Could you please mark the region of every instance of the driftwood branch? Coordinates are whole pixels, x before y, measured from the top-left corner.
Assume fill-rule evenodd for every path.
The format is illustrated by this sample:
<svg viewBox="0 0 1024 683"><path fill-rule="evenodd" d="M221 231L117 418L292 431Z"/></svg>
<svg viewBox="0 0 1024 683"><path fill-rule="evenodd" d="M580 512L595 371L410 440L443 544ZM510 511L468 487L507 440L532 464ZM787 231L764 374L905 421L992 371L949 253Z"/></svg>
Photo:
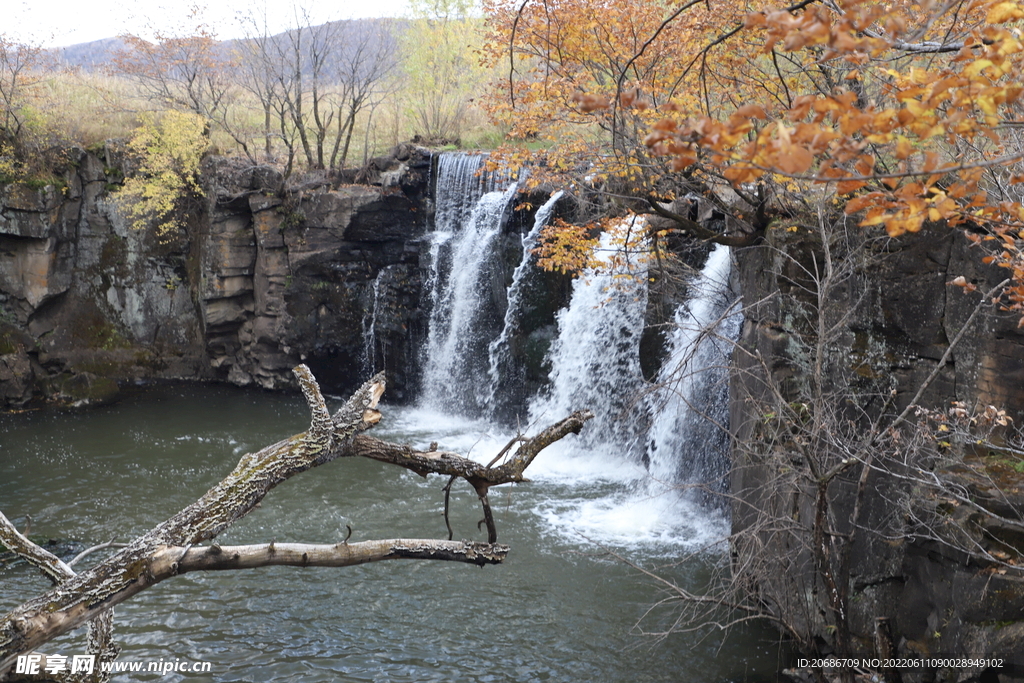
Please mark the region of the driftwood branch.
<svg viewBox="0 0 1024 683"><path fill-rule="evenodd" d="M360 456L403 467L423 476L434 474L453 476L465 479L475 486L489 487L503 484L525 482L524 472L543 449L571 433L578 434L586 422L594 416L590 411L576 411L566 418L544 430L532 438L524 439L514 454L501 466L489 466L467 458L457 453L444 451L421 451L364 435L356 436L346 454Z"/></svg>
<svg viewBox="0 0 1024 683"><path fill-rule="evenodd" d="M570 433L578 434L585 422L594 416L590 411L576 411L568 417L544 430L533 438L516 437L496 456L487 464L481 464L456 453L433 450L419 451L363 435L356 437L354 444L354 454L407 468L423 476L430 474L450 475L450 479L443 490L445 495L444 518L450 540L453 534L449 517L450 489L456 478L463 478L473 486L478 496L484 516L480 523L485 525L488 533L488 543L497 543L497 528L489 502L488 493L490 486L527 481L522 474L543 449ZM519 448L502 466L493 466L516 442L520 442Z"/></svg>
<svg viewBox="0 0 1024 683"><path fill-rule="evenodd" d="M329 544L278 543L238 546L169 547L160 550L152 557L152 573L163 578L198 571L249 569L270 566L332 567L345 567L392 559L428 559L461 562L478 565L497 564L504 560L509 550L508 546L494 544L426 539L393 539L367 541L349 544L345 543Z"/></svg>
<svg viewBox="0 0 1024 683"><path fill-rule="evenodd" d="M88 570L79 573L23 536L0 514L0 541L47 573L57 584L52 591L33 599L0 618L0 681L5 680L18 655L32 652L50 640L89 621L109 627L111 608L161 581L190 571L241 569L275 565L340 567L391 559L432 559L484 565L503 562L509 548L498 544L492 516L488 524L489 543L445 540L382 540L328 545L280 544L228 547L198 544L211 540L250 511L278 484L302 472L341 457L363 456L405 467L424 476L433 473L466 479L476 490L488 516L487 493L490 486L526 481L523 472L544 448L570 433L577 433L593 414L581 410L520 443L518 450L499 467L483 465L457 454L433 450L423 452L359 434L382 419L376 407L385 387L383 373L367 381L332 417L312 373L303 365L294 369L312 416L309 430L242 457L231 472L197 501ZM96 647L110 651L109 639Z"/></svg>
<svg viewBox="0 0 1024 683"><path fill-rule="evenodd" d="M72 567L89 555L95 552L109 548L120 548L127 547L128 544L124 543L119 543L113 540L87 548L79 553L71 560L67 564Z"/></svg>
<svg viewBox="0 0 1024 683"><path fill-rule="evenodd" d="M112 544L110 543L87 550L77 556L70 563L66 563L25 536L0 511L0 540L5 546L36 567L57 586L77 576L70 566L92 551ZM107 609L89 621L87 637L87 650L96 657L99 662L114 661L121 649L113 643L113 610ZM99 681L105 681L108 677L101 673L95 678ZM0 679L4 670L0 667Z"/></svg>
<svg viewBox="0 0 1024 683"><path fill-rule="evenodd" d="M52 583L57 584L76 575L73 569L59 558L30 540L26 535L22 534L4 514L0 511L0 542L10 550L24 559L37 568L50 579Z"/></svg>

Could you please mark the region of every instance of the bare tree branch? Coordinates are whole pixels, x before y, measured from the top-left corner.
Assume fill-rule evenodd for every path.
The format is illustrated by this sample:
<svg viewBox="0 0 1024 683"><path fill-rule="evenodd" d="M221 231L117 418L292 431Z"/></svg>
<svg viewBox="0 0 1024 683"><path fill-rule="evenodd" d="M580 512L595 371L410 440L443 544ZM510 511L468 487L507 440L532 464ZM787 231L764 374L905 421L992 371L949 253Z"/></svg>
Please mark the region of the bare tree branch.
<svg viewBox="0 0 1024 683"><path fill-rule="evenodd" d="M489 543L443 540L382 540L328 545L276 544L230 547L196 545L213 538L256 506L274 486L301 472L341 457L362 456L399 465L421 474L437 473L466 479L477 491L487 515L486 494L490 486L526 480L522 473L545 447L571 433L578 433L592 413L579 411L522 442L515 454L499 467L482 465L456 454L436 451L421 452L358 434L381 420L376 407L385 387L383 373L364 383L332 417L314 378L304 365L293 369L312 413L309 430L242 457L231 473L195 502L89 570L77 575L66 565L22 536L5 517L0 516L0 536L10 547L56 577L57 587L0 617L0 680L4 680L18 655L31 652L53 638L100 616L109 623L110 608L167 578L190 571L238 569L275 565L340 567L389 559L430 559L470 563L479 565L501 563L509 548L495 543L497 534L492 517L488 524Z"/></svg>
<svg viewBox="0 0 1024 683"><path fill-rule="evenodd" d="M249 569L270 566L332 567L345 567L392 559L428 559L461 562L480 565L501 563L509 551L508 546L489 543L477 543L466 541L448 541L429 539L392 539L336 544L275 543L238 546L169 547L159 550L152 558L152 576L165 578L196 571Z"/></svg>

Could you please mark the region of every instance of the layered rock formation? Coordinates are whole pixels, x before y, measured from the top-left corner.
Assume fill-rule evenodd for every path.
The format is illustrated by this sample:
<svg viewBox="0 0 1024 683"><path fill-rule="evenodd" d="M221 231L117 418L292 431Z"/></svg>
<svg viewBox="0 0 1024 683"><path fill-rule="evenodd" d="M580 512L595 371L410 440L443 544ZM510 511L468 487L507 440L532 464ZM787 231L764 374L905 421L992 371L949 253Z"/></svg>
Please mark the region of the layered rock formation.
<svg viewBox="0 0 1024 683"><path fill-rule="evenodd" d="M412 355L419 323L419 244L426 213L430 153L404 145L370 166L363 185L332 186L324 179L312 179L303 190L281 192L282 179L278 170L214 158L206 161L207 203L202 214L189 217L189 231L166 240L128 227L109 196L121 174L90 153L80 152L75 166L67 171L67 187L34 189L12 183L0 193L0 405L17 406L42 396L73 403L99 402L115 395L119 384L158 378L218 379L275 389L292 383L290 368L304 360L330 391L345 392L375 369L388 369L392 398L401 398L414 370ZM372 358L362 351L367 338L376 340Z"/></svg>
<svg viewBox="0 0 1024 683"><path fill-rule="evenodd" d="M217 376L236 384L276 388L292 385L290 368L300 361L308 363L322 383L339 392L357 384L372 370L388 370L392 398L401 398L414 370L413 353L419 319L419 238L424 230L430 157L422 152L402 147L392 161L395 168L378 176L379 185L352 185L283 197L272 190L280 181L269 168L262 173L224 168L212 170L209 175L220 180L207 224L199 237L202 279L199 289L207 355ZM372 357L363 347L371 337L375 341Z"/></svg>
<svg viewBox="0 0 1024 683"><path fill-rule="evenodd" d="M108 198L108 186L115 173L92 154L79 152L76 166L68 171L65 186L36 189L11 184L3 188L0 205L0 369L0 397L7 405L21 405L35 396L58 396L75 403L108 399L117 392L117 382L146 377L203 376L199 326L187 287L186 252L161 243L152 236L129 229Z"/></svg>
<svg viewBox="0 0 1024 683"><path fill-rule="evenodd" d="M816 567L809 530L815 515L815 478L793 440L827 449L828 435L815 437L800 421L812 422L812 411L835 411L834 428L849 430L847 443L855 449L858 425L866 431L870 419L881 412L898 413L916 396L917 404L944 413L956 399L970 411L991 405L1006 410L1016 425L1024 419L1024 337L1016 317L987 305L962 337L933 381L918 393L982 299L982 294L1007 276L1001 269L985 266L961 231L935 226L918 235L870 241L858 233L846 253L832 252L837 272L848 266L822 301L816 300L826 273L826 256L818 235L772 231L765 244L738 251L738 283L748 304L733 377L731 419L734 430L733 529L739 539L737 566L761 566L745 578L769 596L774 612L830 644L829 593ZM951 439L938 444L938 456L916 458L922 446L907 429L875 454L879 467L859 483L859 463L837 477L828 489L832 514L826 524L840 535L857 534L851 547L849 617L854 644L863 653L874 654L877 619L886 619L900 655L1010 655L1024 651L1024 577L1011 566L1024 559L1024 475L1001 471L1004 428L982 445ZM812 407L809 383L818 372L832 403ZM973 293L947 283L961 275L978 288ZM778 401L796 417L779 429ZM942 674L962 681L981 674L981 669ZM937 424L913 413L908 427L920 422L925 432ZM850 526L858 495L861 499L858 528ZM782 392L774 405L767 398L766 386ZM846 536L838 537L835 547L836 559ZM965 497L960 503L944 489Z"/></svg>

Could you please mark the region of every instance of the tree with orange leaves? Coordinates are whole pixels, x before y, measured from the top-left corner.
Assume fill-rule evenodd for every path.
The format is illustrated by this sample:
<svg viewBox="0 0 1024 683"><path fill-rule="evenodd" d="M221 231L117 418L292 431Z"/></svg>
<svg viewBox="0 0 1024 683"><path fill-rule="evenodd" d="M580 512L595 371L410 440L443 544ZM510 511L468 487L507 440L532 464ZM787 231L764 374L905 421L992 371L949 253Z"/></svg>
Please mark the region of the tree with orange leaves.
<svg viewBox="0 0 1024 683"><path fill-rule="evenodd" d="M773 291L766 320L757 320L736 352L736 410L750 419L732 427L737 481L749 487L737 495L731 575L720 593L695 596L672 586L693 611L688 625L718 623L724 605L744 619L769 617L789 633L805 652L820 652L822 642L841 657L873 649L851 615L858 608L853 556L873 538L900 543L912 537L946 545L1019 580L1021 568L992 555L950 516L919 520L920 499L945 500L983 518L991 513L959 492L964 486L937 462L965 462L945 421L929 434L923 397L992 300L1024 315L1024 172L1024 140L1020 139L1024 4L1009 0L808 0L786 5L764 0L735 4L715 0L611 3L594 0L491 2L488 54L507 74L488 100L495 118L508 127L504 161L534 163L534 181L556 180L583 195L602 194L624 210L658 215L649 224L650 245L673 232L723 244L751 244L768 236L773 257L785 262L793 293ZM916 386L902 385L889 361L858 365L850 322L864 290L886 240L920 232L925 226L962 232L970 242L994 247L984 259L1008 269L1006 280L991 284L959 329L943 328L941 359L918 357L914 370L932 367ZM548 236L549 266L578 268L593 243L587 230L568 226ZM695 216L687 202L697 197L727 216L717 228ZM795 248L811 254L803 261L786 251L790 229L813 233ZM892 635L878 624L876 654L894 648ZM991 443L974 432L975 420L960 443ZM958 276L949 283L971 291L976 285ZM943 633L933 628L927 645L939 647ZM853 668L845 666L840 678L853 681ZM1019 507L1009 524L1021 528Z"/></svg>
<svg viewBox="0 0 1024 683"><path fill-rule="evenodd" d="M629 209L659 214L696 237L731 244L751 243L775 222L792 220L811 197L831 199L866 227L881 226L892 236L919 231L926 222L969 227L972 241L999 241L1001 248L991 258L1015 274L1008 305L1024 313L1024 268L1018 234L1024 224L1020 164L1024 151L1019 135L1022 51L1020 22L1024 6L1008 0L802 1L788 6L757 0L740 5L700 1L603 3L590 0L526 1L512 5L493 1L487 6L491 29L487 55L506 66L507 77L490 96L492 115L508 127L509 143L502 153L509 161L540 160L546 171L580 184L583 176L609 193L630 198ZM695 192L734 216L733 233L716 233L693 221L672 202ZM545 151L524 153L523 140L545 139Z"/></svg>

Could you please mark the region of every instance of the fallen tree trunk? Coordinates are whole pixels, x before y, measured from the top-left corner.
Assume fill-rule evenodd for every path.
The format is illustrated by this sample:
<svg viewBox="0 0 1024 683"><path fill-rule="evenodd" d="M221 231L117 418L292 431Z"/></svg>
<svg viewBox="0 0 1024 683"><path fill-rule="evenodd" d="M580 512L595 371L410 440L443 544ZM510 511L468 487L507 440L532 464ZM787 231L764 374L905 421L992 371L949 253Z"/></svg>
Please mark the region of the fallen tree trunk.
<svg viewBox="0 0 1024 683"><path fill-rule="evenodd" d="M543 448L570 433L577 433L592 414L579 411L530 439L516 438L520 446L500 467L485 466L454 453L414 449L358 435L381 420L376 407L385 387L382 373L367 382L331 417L315 380L305 365L294 370L313 416L309 430L242 457L231 473L192 504L87 571L77 574L61 561L23 536L0 514L0 541L44 570L58 583L52 591L28 601L0 619L0 681L6 678L19 655L30 653L55 637L109 613L111 608L161 581L190 571L240 569L274 565L319 566L346 566L389 559L430 559L485 564L501 563L509 548L498 544L486 497L489 486L524 481L523 472ZM367 457L402 466L423 475L437 473L466 479L478 491L488 520L489 543L403 539L324 545L274 543L240 547L196 546L213 538L252 510L273 487L293 476L339 457Z"/></svg>
<svg viewBox="0 0 1024 683"><path fill-rule="evenodd" d="M508 546L497 544L447 541L432 539L393 539L331 544L275 543L239 546L210 546L187 548L176 547L162 549L153 556L151 567L154 575L166 578L196 571L244 569L271 566L327 567L345 567L392 559L418 559L462 562L480 566L502 563L509 550Z"/></svg>

